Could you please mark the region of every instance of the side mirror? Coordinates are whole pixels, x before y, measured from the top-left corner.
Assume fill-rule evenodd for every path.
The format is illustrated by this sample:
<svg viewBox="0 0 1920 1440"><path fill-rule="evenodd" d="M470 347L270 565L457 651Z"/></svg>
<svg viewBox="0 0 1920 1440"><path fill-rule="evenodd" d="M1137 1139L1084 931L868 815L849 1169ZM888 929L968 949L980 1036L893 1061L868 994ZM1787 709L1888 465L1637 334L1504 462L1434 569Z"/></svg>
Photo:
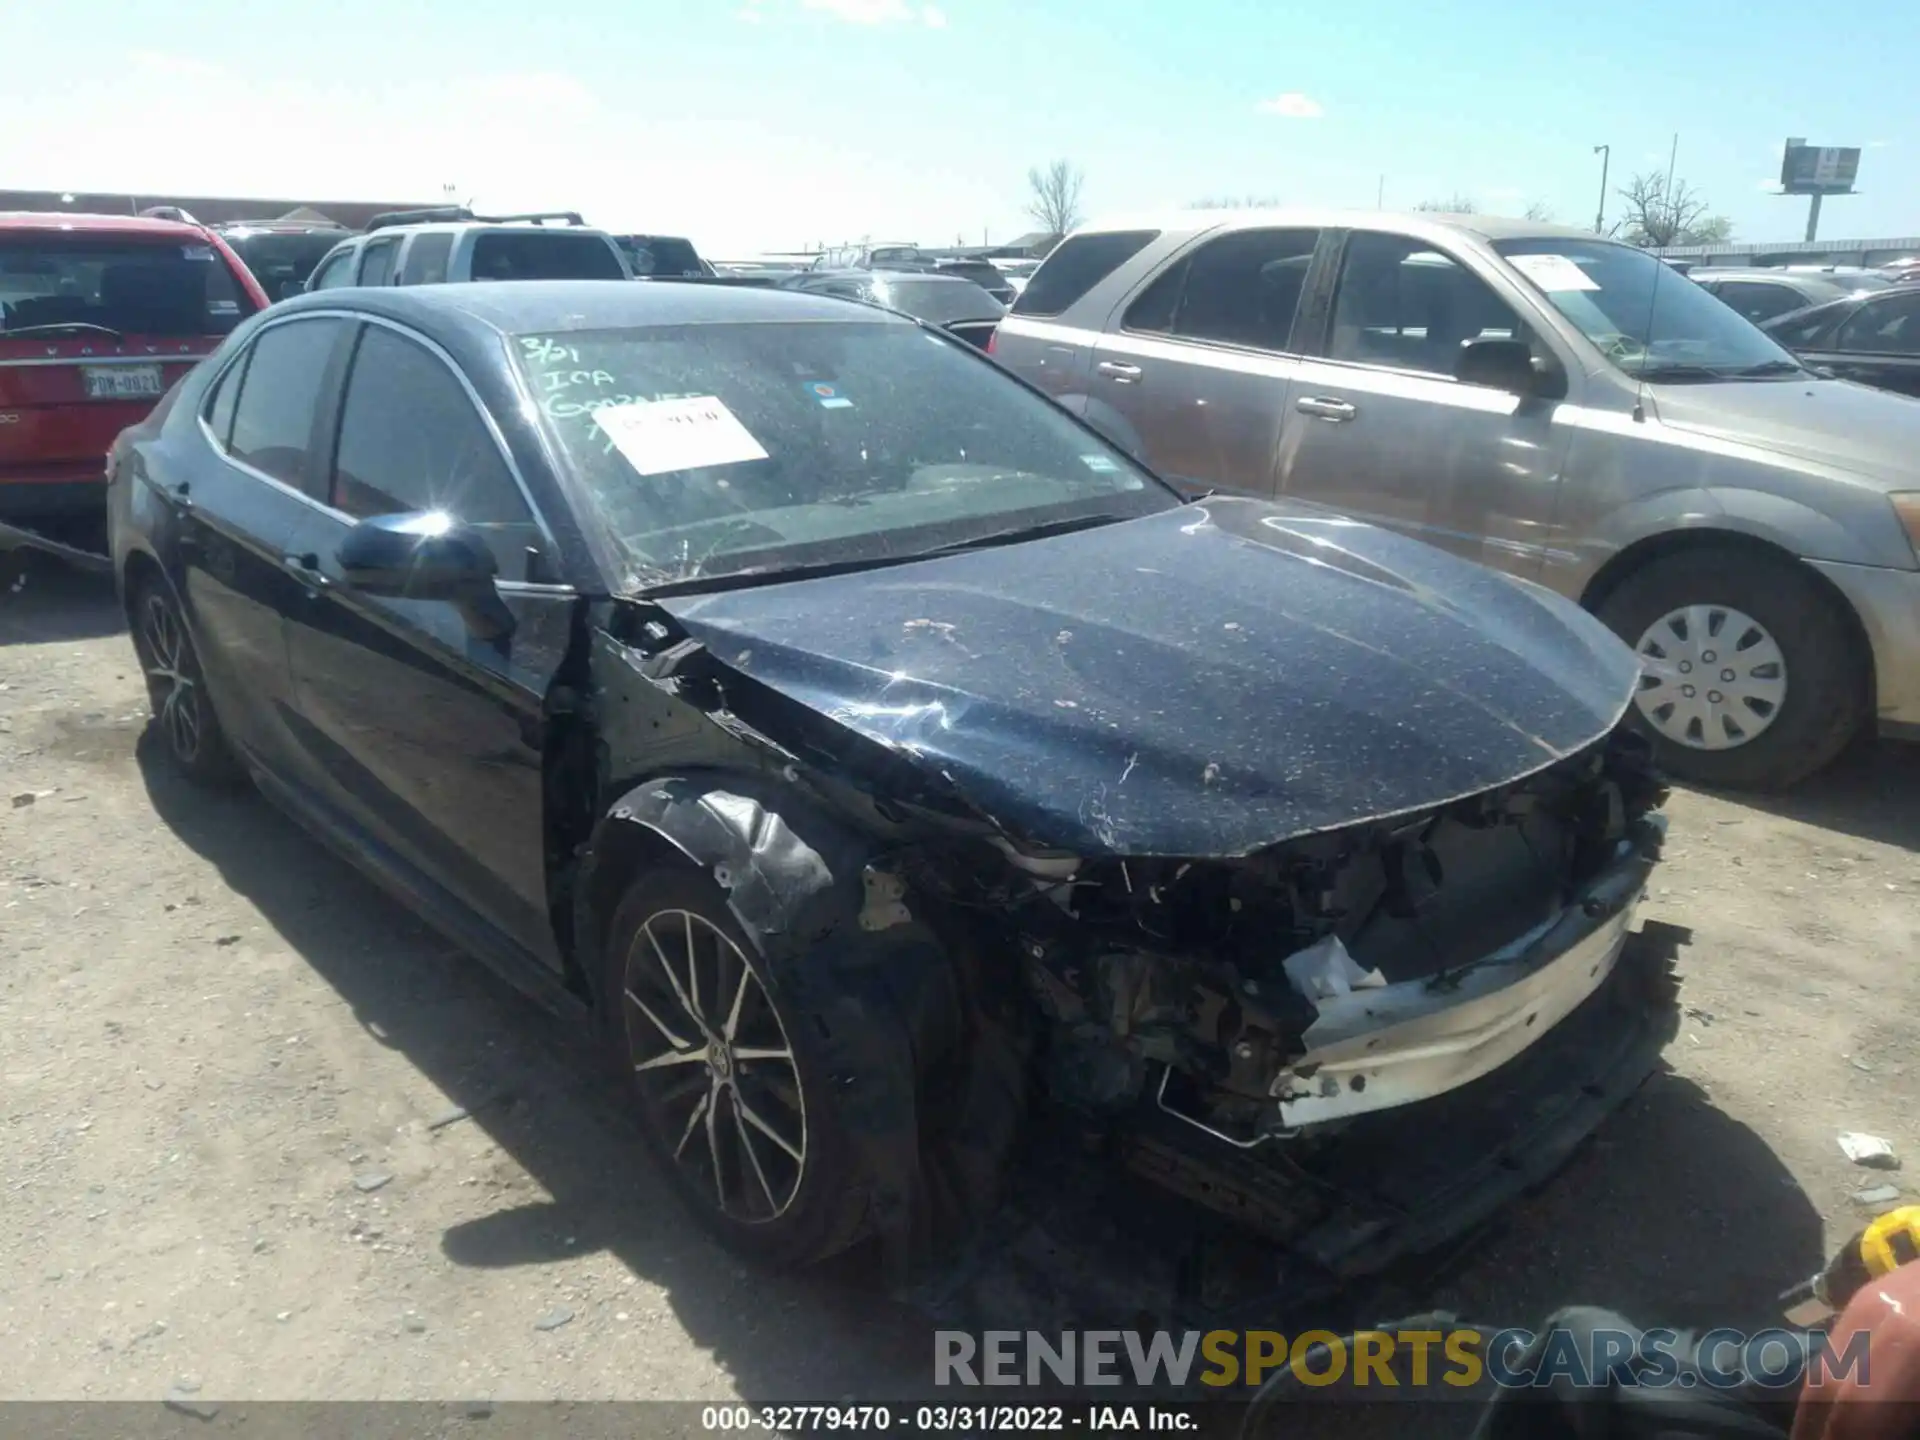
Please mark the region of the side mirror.
<svg viewBox="0 0 1920 1440"><path fill-rule="evenodd" d="M1506 391L1523 397L1560 398L1566 394L1565 376L1555 367L1536 362L1531 346L1522 340L1486 338L1469 341L1461 347L1454 369L1455 378L1462 382Z"/></svg>
<svg viewBox="0 0 1920 1440"><path fill-rule="evenodd" d="M338 557L343 582L365 594L394 598L447 601L457 606L470 631L480 640L501 641L513 631L514 621L496 589L497 561L479 530L438 511L372 517L358 522L341 542Z"/></svg>

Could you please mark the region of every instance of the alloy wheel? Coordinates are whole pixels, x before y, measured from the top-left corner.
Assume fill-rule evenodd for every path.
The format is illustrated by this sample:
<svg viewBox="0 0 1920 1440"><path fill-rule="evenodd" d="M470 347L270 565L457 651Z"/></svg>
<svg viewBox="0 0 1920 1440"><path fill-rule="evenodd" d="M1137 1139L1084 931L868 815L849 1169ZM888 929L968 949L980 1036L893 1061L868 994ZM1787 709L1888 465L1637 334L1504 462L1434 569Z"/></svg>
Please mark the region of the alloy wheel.
<svg viewBox="0 0 1920 1440"><path fill-rule="evenodd" d="M1777 720L1787 693L1788 675L1782 650L1767 629L1747 614L1725 606L1698 604L1671 610L1646 629L1635 648L1643 671L1635 701L1646 722L1667 740L1695 750L1723 751L1751 743Z"/></svg>
<svg viewBox="0 0 1920 1440"><path fill-rule="evenodd" d="M148 594L143 602L140 628L142 659L154 716L177 760L190 766L199 755L205 730L202 689L182 620L176 608L166 596L156 591Z"/></svg>
<svg viewBox="0 0 1920 1440"><path fill-rule="evenodd" d="M623 1006L627 1051L642 1097L694 1194L710 1198L724 1216L739 1223L763 1224L785 1215L798 1195L807 1165L807 1128L800 1074L783 1025L761 982L738 947L706 918L685 909L655 912L636 932L624 965Z"/></svg>

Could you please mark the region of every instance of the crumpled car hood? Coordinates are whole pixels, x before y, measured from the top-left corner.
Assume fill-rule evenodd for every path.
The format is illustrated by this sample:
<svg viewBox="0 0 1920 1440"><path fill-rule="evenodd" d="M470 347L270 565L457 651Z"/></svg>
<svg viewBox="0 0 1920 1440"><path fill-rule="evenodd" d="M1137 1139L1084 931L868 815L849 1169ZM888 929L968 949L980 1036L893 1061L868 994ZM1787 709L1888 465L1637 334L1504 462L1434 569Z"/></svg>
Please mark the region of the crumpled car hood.
<svg viewBox="0 0 1920 1440"><path fill-rule="evenodd" d="M1655 406L1660 422L1675 428L1825 466L1835 466L1885 489L1913 488L1915 454L1920 454L1920 407L1910 398L1847 381L1813 379L1655 386Z"/></svg>
<svg viewBox="0 0 1920 1440"><path fill-rule="evenodd" d="M1092 530L837 576L659 600L716 659L946 778L971 805L1026 845L1090 855L1232 856L1300 835L1440 804L1520 778L1604 736L1621 718L1636 683L1637 661L1606 629L1569 602L1394 534L1318 510L1236 499L1208 501Z"/></svg>

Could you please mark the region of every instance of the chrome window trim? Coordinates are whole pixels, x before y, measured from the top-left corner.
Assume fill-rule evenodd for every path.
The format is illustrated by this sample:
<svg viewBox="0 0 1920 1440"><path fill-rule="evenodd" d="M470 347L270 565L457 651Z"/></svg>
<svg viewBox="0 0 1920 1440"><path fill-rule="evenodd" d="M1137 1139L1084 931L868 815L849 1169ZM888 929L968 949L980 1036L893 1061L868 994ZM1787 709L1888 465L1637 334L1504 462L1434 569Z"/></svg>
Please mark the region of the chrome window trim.
<svg viewBox="0 0 1920 1440"><path fill-rule="evenodd" d="M436 358L455 378L509 473L553 559L559 560L560 547L505 440L504 434L461 368L440 344L403 324L381 316L347 309L315 308L266 320L215 372L196 411L196 420L208 444L226 463L243 472L263 480L328 515L353 525L358 519L232 455L215 437L206 419L213 390L243 354L248 352L268 330L304 320L330 318L380 326L418 345ZM504 580L496 583L518 587L574 589L571 584L554 587Z"/></svg>

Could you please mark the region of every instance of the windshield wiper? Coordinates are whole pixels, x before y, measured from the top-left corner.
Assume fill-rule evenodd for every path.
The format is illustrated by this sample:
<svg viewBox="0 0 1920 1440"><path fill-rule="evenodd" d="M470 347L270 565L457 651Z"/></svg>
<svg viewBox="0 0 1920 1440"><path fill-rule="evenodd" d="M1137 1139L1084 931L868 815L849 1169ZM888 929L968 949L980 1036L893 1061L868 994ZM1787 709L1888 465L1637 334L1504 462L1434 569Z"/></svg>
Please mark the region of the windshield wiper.
<svg viewBox="0 0 1920 1440"><path fill-rule="evenodd" d="M1058 535L1121 521L1130 517L1109 513L1101 513L1002 529L921 552L923 556L954 553Z"/></svg>
<svg viewBox="0 0 1920 1440"><path fill-rule="evenodd" d="M119 342L125 338L123 333L109 327L88 322L52 322L43 324L4 328L0 328L0 336L17 337L39 334L82 331L107 335Z"/></svg>
<svg viewBox="0 0 1920 1440"><path fill-rule="evenodd" d="M1733 373L1705 365L1681 363L1644 366L1631 373L1638 379L1650 382L1704 381L1709 382L1723 381L1732 377Z"/></svg>
<svg viewBox="0 0 1920 1440"><path fill-rule="evenodd" d="M1798 362L1790 360L1770 360L1725 372L1728 378L1743 379L1808 374L1806 367Z"/></svg>

